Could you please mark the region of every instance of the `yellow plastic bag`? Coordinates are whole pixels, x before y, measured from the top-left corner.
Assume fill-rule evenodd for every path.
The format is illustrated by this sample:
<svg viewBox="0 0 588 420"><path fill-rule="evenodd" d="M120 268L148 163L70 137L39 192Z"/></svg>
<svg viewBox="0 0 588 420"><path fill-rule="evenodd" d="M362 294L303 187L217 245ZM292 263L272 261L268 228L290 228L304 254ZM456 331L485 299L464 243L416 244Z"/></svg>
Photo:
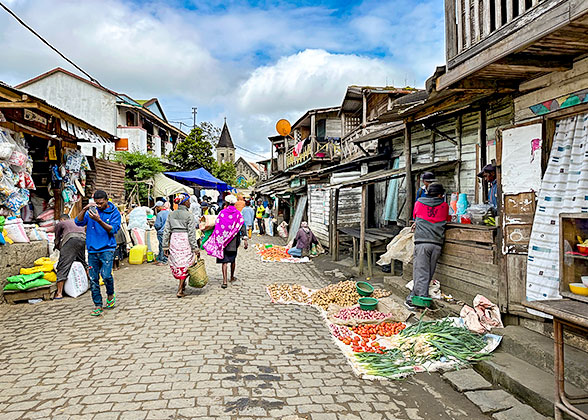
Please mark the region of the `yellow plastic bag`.
<svg viewBox="0 0 588 420"><path fill-rule="evenodd" d="M36 260L35 259L34 265L37 266L50 265L48 264L54 265L56 261L52 261L49 257L43 257Z"/></svg>
<svg viewBox="0 0 588 420"><path fill-rule="evenodd" d="M46 272L43 278L53 283L56 282L57 278L56 273L53 271L49 272Z"/></svg>
<svg viewBox="0 0 588 420"><path fill-rule="evenodd" d="M46 264L44 265L39 265L34 267L28 268L21 268L20 270L20 274L32 274L40 272L50 272L54 270L54 268L53 264Z"/></svg>
<svg viewBox="0 0 588 420"><path fill-rule="evenodd" d="M11 244L15 243L14 242L8 235L6 231L2 231L2 234L6 243Z"/></svg>

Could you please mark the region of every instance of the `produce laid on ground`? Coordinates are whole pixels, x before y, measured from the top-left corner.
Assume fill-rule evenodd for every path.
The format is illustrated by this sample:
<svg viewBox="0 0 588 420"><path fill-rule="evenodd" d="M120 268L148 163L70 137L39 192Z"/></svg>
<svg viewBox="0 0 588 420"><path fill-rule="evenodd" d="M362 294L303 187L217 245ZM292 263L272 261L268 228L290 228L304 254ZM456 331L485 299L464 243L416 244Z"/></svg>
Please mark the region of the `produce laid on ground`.
<svg viewBox="0 0 588 420"><path fill-rule="evenodd" d="M374 321L390 318L393 314L383 313L376 310L368 311L360 309L358 306L352 306L354 307L340 309L335 315L334 313L334 318L343 320L356 319Z"/></svg>
<svg viewBox="0 0 588 420"><path fill-rule="evenodd" d="M284 259L288 259L293 258L287 253L288 249L287 247L269 245L256 244L256 250L257 254L261 256L262 260L265 261L278 262Z"/></svg>
<svg viewBox="0 0 588 420"><path fill-rule="evenodd" d="M352 306L356 304L361 297L356 289L356 283L353 281L341 281L343 282L334 283L316 291L312 296L312 304L319 306L325 310L332 304L344 307ZM372 295L373 297L377 298L389 296L392 293L382 289L375 289Z"/></svg>
<svg viewBox="0 0 588 420"><path fill-rule="evenodd" d="M365 354L357 352L355 356L361 367L370 375L398 378L413 372L427 370L427 366L437 361L447 363L451 363L461 367L489 358L491 353L484 351L488 344L484 336L472 332L462 326L456 326L451 318L446 318L440 321L421 321L405 329L389 341L389 348L375 354Z"/></svg>
<svg viewBox="0 0 588 420"><path fill-rule="evenodd" d="M289 302L296 302L306 304L310 304L313 290L304 287L297 284L280 284L274 283L267 286L267 291L272 301L284 303Z"/></svg>
<svg viewBox="0 0 588 420"><path fill-rule="evenodd" d="M448 318L438 321L419 321L409 326L395 318L403 317L388 299L379 303L378 299L392 294L384 289L375 289L367 283L357 284L352 281L341 281L317 290L313 290L297 284L271 284L266 289L273 303L293 303L313 306L321 312L327 323L330 333L356 373L364 378L383 377L399 379L416 372L432 371L463 366L486 359L498 345L501 337L490 334L482 335L469 331L461 318ZM366 310L359 307L360 296L358 289L376 300L375 310Z"/></svg>

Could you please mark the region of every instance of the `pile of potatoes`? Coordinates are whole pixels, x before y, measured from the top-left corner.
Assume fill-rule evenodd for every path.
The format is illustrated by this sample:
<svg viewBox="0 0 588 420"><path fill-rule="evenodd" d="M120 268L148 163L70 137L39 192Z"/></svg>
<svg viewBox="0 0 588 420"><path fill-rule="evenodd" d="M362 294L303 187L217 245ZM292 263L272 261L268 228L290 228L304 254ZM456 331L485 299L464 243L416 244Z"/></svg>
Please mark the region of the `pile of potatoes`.
<svg viewBox="0 0 588 420"><path fill-rule="evenodd" d="M352 306L358 303L358 300L361 296L357 293L355 281L342 281L342 282L331 284L322 289L317 290L312 294L311 303L327 310L330 304L335 304L344 307ZM381 289L375 289L371 297L378 298L389 296L391 292Z"/></svg>
<svg viewBox="0 0 588 420"><path fill-rule="evenodd" d="M312 304L319 306L326 310L330 304L334 304L345 307L355 305L360 297L356 290L356 283L353 281L342 281L342 282L331 284L322 289L320 289L313 293L311 300Z"/></svg>
<svg viewBox="0 0 588 420"><path fill-rule="evenodd" d="M280 301L285 302L294 301L302 303L309 304L310 302L310 294L306 293L299 284L279 284L276 283L268 285L267 289L270 296L274 301Z"/></svg>

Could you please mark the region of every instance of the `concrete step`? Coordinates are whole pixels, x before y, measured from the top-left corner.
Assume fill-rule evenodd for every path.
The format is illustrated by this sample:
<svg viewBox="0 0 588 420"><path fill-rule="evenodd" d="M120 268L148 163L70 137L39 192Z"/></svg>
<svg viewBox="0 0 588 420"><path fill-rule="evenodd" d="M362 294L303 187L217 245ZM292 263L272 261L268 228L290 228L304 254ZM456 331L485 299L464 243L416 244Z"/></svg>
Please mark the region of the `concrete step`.
<svg viewBox="0 0 588 420"><path fill-rule="evenodd" d="M501 352L506 352L523 359L538 368L553 375L554 345L553 339L538 333L519 326L509 326L501 330L496 330L496 333L504 336L500 348ZM571 346L565 345L564 351L565 361L565 380L579 388L588 390L588 354Z"/></svg>
<svg viewBox="0 0 588 420"><path fill-rule="evenodd" d="M503 351L497 351L490 360L482 362L474 366L474 369L491 382L504 388L510 393L542 414L548 416L554 416L553 408L555 383L553 374L537 367L523 360ZM584 391L569 383L565 390L571 395L581 395ZM588 407L582 407L585 411Z"/></svg>

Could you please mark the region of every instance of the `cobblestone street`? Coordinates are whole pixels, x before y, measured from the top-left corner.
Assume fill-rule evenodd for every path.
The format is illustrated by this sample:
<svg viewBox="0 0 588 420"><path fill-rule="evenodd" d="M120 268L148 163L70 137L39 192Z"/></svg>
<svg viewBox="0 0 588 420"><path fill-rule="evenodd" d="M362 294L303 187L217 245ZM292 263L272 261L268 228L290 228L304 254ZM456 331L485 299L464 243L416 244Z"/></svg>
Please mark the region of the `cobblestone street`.
<svg viewBox="0 0 588 420"><path fill-rule="evenodd" d="M89 316L92 306L89 292L77 299L0 307L1 324L0 333L0 419L162 419L211 418L227 419L272 418L325 420L350 419L485 419L478 408L435 374L420 374L404 382L359 380L352 372L344 357L331 341L328 330L318 312L310 307L271 304L263 288L270 282L294 282L317 288L326 284L313 264L261 263L251 249L240 251L237 268L238 281L225 290L220 288L220 268L207 256L207 268L211 281L203 291L188 290L189 295L183 299L175 298L176 284L168 268L151 265L127 266L115 273L118 307L96 319Z"/></svg>

